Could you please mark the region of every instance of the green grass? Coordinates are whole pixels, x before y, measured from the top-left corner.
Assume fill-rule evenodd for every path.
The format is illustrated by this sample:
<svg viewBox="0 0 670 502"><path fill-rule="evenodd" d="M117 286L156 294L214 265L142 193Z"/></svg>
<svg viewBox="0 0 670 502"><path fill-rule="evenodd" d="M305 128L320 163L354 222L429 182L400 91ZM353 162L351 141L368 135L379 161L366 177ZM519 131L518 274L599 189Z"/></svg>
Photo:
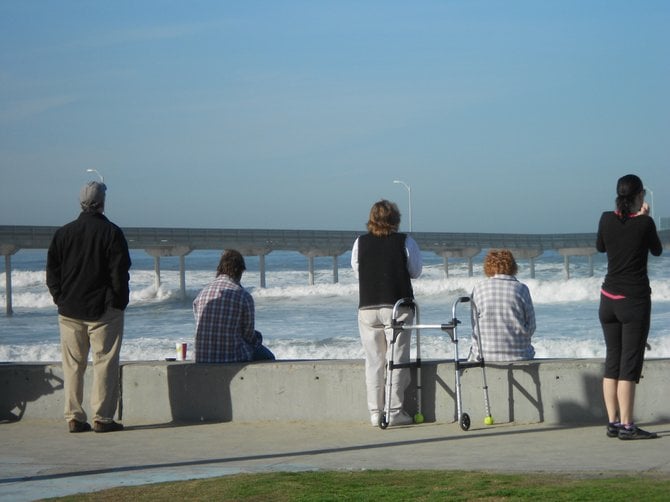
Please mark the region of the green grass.
<svg viewBox="0 0 670 502"><path fill-rule="evenodd" d="M670 479L647 476L622 477L617 475L587 478L561 475L512 475L475 472L435 471L382 471L318 471L293 473L242 474L215 478L110 489L95 493L70 496L50 500L73 501L177 501L181 500L202 501L381 501L435 501L439 500L460 501L484 500L489 501L527 500L558 501L667 501L670 496Z"/></svg>

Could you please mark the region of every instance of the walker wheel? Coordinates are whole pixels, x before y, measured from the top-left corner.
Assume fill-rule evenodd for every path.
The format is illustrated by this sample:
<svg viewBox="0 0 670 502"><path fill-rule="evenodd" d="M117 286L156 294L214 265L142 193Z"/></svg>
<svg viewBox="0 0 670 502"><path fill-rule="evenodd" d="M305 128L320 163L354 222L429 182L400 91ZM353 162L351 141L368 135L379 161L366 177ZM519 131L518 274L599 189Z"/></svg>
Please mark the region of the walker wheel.
<svg viewBox="0 0 670 502"><path fill-rule="evenodd" d="M385 429L388 427L389 423L386 419L385 413L380 415L379 423L379 427L384 430Z"/></svg>
<svg viewBox="0 0 670 502"><path fill-rule="evenodd" d="M467 413L463 413L461 417L460 424L461 429L465 431L469 430L471 423L469 415Z"/></svg>

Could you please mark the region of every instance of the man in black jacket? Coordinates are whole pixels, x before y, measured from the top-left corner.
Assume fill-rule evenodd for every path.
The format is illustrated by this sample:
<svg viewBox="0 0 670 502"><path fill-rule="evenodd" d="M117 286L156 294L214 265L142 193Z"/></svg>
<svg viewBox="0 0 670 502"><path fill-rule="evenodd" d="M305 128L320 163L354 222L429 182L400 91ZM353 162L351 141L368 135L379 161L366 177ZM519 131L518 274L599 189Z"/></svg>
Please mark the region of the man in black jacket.
<svg viewBox="0 0 670 502"><path fill-rule="evenodd" d="M83 187L80 194L81 212L78 218L57 230L49 247L47 259L47 285L55 303L58 307L65 394L65 418L72 433L92 430L82 406L84 379L89 353L92 349L94 382L91 393L91 405L93 413L93 431L98 432L122 431L123 425L114 421L119 395L119 360L124 324L124 311L129 302L129 269L131 265L127 242L121 229L104 216L106 185L93 181Z"/></svg>

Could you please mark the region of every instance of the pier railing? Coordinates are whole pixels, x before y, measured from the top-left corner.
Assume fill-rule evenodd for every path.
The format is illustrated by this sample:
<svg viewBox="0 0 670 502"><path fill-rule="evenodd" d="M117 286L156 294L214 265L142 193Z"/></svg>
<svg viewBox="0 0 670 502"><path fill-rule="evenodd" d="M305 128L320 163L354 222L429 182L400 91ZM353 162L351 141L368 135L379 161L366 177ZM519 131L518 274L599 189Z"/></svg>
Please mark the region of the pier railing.
<svg viewBox="0 0 670 502"><path fill-rule="evenodd" d="M185 246L195 249L247 248L258 251L291 250L308 253L315 252L320 256L341 254L351 249L354 240L365 231L291 230L261 229L217 229L138 227L127 227L122 229L131 248ZM443 250L470 248L504 248L531 249L545 251L566 248L594 248L596 233L547 234L460 233L432 232L413 232L412 235L422 248L439 253ZM58 226L16 226L0 225L0 248L4 254L13 249L47 249ZM670 230L660 231L666 241L670 239Z"/></svg>

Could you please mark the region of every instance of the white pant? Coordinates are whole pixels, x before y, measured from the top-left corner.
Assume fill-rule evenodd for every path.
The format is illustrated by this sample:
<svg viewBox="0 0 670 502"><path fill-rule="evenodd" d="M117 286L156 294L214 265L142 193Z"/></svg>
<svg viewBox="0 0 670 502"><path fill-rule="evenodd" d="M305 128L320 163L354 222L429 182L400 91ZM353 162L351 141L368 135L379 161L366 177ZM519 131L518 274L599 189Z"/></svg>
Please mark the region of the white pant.
<svg viewBox="0 0 670 502"><path fill-rule="evenodd" d="M384 408L385 400L385 391L384 384L385 380L386 362L391 356L391 343L393 339L392 318L393 308L381 308L377 309L359 309L358 314L359 332L366 359L366 379L368 407L370 414L381 412ZM408 368L393 369L392 376L392 389L389 410L396 411L402 409L405 391L410 382L410 372ZM396 339L394 353L394 364L409 362L411 333L407 331L401 331ZM411 309L402 309L403 320L407 323L411 324L413 320L413 313Z"/></svg>

